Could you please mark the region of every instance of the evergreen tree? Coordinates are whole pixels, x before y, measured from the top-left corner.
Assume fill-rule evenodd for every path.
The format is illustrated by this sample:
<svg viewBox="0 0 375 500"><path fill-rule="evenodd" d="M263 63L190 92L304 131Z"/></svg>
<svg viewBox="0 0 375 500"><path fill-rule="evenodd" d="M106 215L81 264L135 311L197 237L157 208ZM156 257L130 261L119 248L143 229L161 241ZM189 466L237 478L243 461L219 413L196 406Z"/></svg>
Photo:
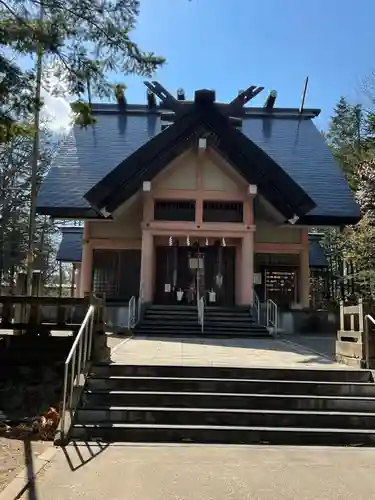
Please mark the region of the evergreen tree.
<svg viewBox="0 0 375 500"><path fill-rule="evenodd" d="M353 105L348 103L344 97L341 97L334 109L334 114L331 118L328 131L325 135L327 140L331 147L334 155L342 167L349 183L352 189L356 190L357 181L355 171L358 164L363 158L366 142L366 138L365 131L367 123L366 115L362 109L361 105Z"/></svg>
<svg viewBox="0 0 375 500"><path fill-rule="evenodd" d="M0 44L18 55L34 55L38 52L42 52L44 61L60 63L56 66L57 76L62 67L68 81L70 94L82 97L88 92L100 96L107 96L112 90L106 74L110 70L124 75L129 74L137 74L148 77L164 62L163 58L156 56L151 52L143 52L131 38L131 32L135 27L141 3L137 0L0 0ZM24 72L16 63L12 62L12 57L0 49L0 73L2 77L0 84L0 141L6 140L14 133L18 133L19 121L31 112L33 107L42 105L31 91L34 76L33 72ZM75 111L81 113L81 123L86 124L92 122L86 104L80 100L75 106Z"/></svg>
<svg viewBox="0 0 375 500"><path fill-rule="evenodd" d="M0 283L10 285L14 284L15 276L18 271L26 269L26 260L28 245L29 214L30 208L30 161L33 149L33 141L31 137L17 135L1 146L0 157ZM35 269L41 269L44 281L48 280L55 266L56 245L55 241L56 227L51 221L37 216L34 237L34 253ZM39 186L49 167L55 147L49 140L48 136L44 135L38 163L37 182Z"/></svg>

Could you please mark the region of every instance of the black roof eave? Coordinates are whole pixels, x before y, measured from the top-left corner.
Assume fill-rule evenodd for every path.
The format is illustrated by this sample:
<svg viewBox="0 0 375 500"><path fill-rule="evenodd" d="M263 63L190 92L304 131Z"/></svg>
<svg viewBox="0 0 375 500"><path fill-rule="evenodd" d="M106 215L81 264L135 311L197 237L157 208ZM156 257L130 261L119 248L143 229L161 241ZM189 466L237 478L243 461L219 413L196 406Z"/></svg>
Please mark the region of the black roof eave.
<svg viewBox="0 0 375 500"><path fill-rule="evenodd" d="M111 172L86 193L85 197L95 210L100 211L104 209L111 213L137 191L142 186L142 182L153 178L175 157L192 145L191 138L204 129L215 134L217 139L214 146L232 165L245 178L251 183L257 184L260 191L287 219L295 215L302 216L313 209L316 205L301 187L270 157L259 147L239 131L230 125L227 119L214 107L203 110L195 107L192 111L184 115L173 124L148 142L123 161Z"/></svg>
<svg viewBox="0 0 375 500"><path fill-rule="evenodd" d="M316 226L327 226L338 227L342 226L351 225L358 223L361 217L356 215L334 216L336 215L311 215L307 214L299 219L297 225Z"/></svg>
<svg viewBox="0 0 375 500"><path fill-rule="evenodd" d="M96 210L100 211L107 206L107 201L112 198L117 189L123 187L124 183L124 171L127 175L127 183L134 177L138 177L146 173L153 153L169 147L181 136L185 135L187 130L197 121L197 115L193 112L183 116L171 126L165 129L147 142L122 162L88 191L84 197Z"/></svg>
<svg viewBox="0 0 375 500"><path fill-rule="evenodd" d="M41 206L37 208L37 214L49 216L55 219L73 219L71 220L80 219L104 219L102 215L98 214L93 208L89 207L51 207L49 206L45 207Z"/></svg>

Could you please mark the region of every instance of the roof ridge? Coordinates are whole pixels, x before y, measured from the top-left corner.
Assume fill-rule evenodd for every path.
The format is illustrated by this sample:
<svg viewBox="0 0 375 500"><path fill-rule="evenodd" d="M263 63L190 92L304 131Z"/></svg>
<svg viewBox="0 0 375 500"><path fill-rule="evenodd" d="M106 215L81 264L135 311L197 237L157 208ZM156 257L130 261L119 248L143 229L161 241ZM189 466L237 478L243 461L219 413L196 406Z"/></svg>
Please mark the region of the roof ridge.
<svg viewBox="0 0 375 500"><path fill-rule="evenodd" d="M242 108L242 113L240 113L242 117L256 117L260 116L278 118L315 118L320 114L321 110L317 108L305 108L302 112L297 108L281 107L277 107L269 109L262 107L245 107ZM116 103L92 103L92 111L94 115L107 114L113 114L121 116L134 115L140 114L157 115L170 111L169 109L159 105L155 108L149 108L147 104L138 104L128 103L126 107L125 112L121 111ZM215 105L222 109L231 106L227 103L216 102ZM183 101L187 105L191 105L195 103L192 101Z"/></svg>

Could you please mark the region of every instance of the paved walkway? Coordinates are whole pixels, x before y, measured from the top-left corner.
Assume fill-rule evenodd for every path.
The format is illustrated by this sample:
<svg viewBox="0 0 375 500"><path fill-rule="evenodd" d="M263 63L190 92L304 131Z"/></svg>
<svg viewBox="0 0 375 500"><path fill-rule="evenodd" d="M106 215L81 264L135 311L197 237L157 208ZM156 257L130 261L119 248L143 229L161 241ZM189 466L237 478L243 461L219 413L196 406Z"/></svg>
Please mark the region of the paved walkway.
<svg viewBox="0 0 375 500"><path fill-rule="evenodd" d="M308 345L299 344L287 339L246 339L236 338L232 339L206 338L175 338L171 337L159 338L145 336L125 339L123 340L111 338L109 342L111 349L111 358L114 363L135 364L218 366L228 366L249 367L253 366L276 367L290 367L301 368L305 367L330 369L346 368L334 362L332 358L318 352Z"/></svg>
<svg viewBox="0 0 375 500"><path fill-rule="evenodd" d="M134 446L114 445L100 447L96 445L69 446L64 450L60 450L44 471L39 474L36 481L20 499L25 500L100 500L104 498L112 500L229 500L367 500L374 497L375 485L374 465L375 461L375 449L336 448L320 448L255 446L251 447L239 446Z"/></svg>

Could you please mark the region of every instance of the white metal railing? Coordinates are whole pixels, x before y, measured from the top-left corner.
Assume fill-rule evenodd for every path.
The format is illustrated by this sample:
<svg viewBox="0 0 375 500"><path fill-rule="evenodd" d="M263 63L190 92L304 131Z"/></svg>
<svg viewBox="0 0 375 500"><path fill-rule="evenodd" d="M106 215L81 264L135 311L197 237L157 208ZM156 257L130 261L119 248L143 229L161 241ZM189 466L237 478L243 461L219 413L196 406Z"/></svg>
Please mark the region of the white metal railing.
<svg viewBox="0 0 375 500"><path fill-rule="evenodd" d="M255 312L257 323L259 324L260 322L261 306L259 298L254 289L253 292L253 309Z"/></svg>
<svg viewBox="0 0 375 500"><path fill-rule="evenodd" d="M201 326L201 330L203 334L204 328L204 318L205 306L205 302L204 297L200 297L202 298L198 298L197 302L198 312L198 321Z"/></svg>
<svg viewBox="0 0 375 500"><path fill-rule="evenodd" d="M64 376L63 397L61 415L61 426L62 434L65 435L66 429L66 413L70 411L70 418L73 418L74 406L73 398L74 396L74 389L83 386L88 371L87 363L91 360L93 343L93 334L94 320L96 309L96 305L90 305L82 324L66 359L64 367Z"/></svg>
<svg viewBox="0 0 375 500"><path fill-rule="evenodd" d="M143 283L141 283L140 286L140 288L138 300L138 307L136 323L138 323L141 319L143 307L143 301L144 303L143 296Z"/></svg>
<svg viewBox="0 0 375 500"><path fill-rule="evenodd" d="M271 299L268 299L266 303L266 324L267 328L272 328L273 330L274 335L277 335L278 331L278 307L276 303Z"/></svg>
<svg viewBox="0 0 375 500"><path fill-rule="evenodd" d="M138 317L137 304L137 300L135 296L132 296L129 301L128 308L128 330L132 329L136 326Z"/></svg>
<svg viewBox="0 0 375 500"><path fill-rule="evenodd" d="M369 324L371 323L374 328L375 324L375 320L370 314L366 314L365 317L365 326L364 330L365 334L365 368L369 369L370 367L370 357L369 353L370 337L370 330Z"/></svg>

